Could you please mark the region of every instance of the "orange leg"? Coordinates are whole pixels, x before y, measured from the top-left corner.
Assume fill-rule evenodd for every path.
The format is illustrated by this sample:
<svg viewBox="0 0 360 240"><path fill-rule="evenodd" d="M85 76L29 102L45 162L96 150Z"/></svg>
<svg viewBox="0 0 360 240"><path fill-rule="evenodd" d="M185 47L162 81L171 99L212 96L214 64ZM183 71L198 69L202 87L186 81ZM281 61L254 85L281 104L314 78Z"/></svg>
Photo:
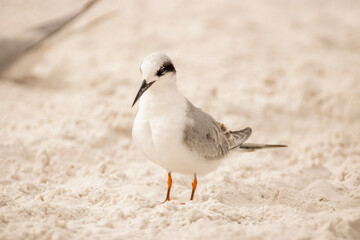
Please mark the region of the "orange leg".
<svg viewBox="0 0 360 240"><path fill-rule="evenodd" d="M170 171L168 174L168 182L167 180L168 188L166 198L164 202L163 203L167 202L165 201L170 201L170 192L172 184L172 180L171 173Z"/></svg>
<svg viewBox="0 0 360 240"><path fill-rule="evenodd" d="M197 186L197 181L196 174L194 174L194 179L192 183L192 191L190 200L193 200L195 191Z"/></svg>

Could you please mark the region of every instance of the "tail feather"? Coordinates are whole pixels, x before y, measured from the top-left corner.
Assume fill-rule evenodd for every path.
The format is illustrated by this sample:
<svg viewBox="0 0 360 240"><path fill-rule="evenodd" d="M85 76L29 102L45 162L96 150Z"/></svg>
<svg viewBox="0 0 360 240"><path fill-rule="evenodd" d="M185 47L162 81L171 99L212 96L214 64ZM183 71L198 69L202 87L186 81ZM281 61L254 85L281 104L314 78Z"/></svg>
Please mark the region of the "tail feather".
<svg viewBox="0 0 360 240"><path fill-rule="evenodd" d="M234 141L231 149L235 148L239 146L245 142L248 139L252 132L251 128L247 127L247 128L237 131L231 131L229 132L233 138L233 142Z"/></svg>
<svg viewBox="0 0 360 240"><path fill-rule="evenodd" d="M240 145L239 148L246 151L252 151L261 149L270 148L278 148L287 147L287 145L277 144L262 144L248 143L244 143Z"/></svg>
<svg viewBox="0 0 360 240"><path fill-rule="evenodd" d="M279 144L264 144L250 143L246 143L244 142L248 139L252 132L251 128L248 127L238 131L230 131L226 134L230 133L232 137L232 142L231 146L229 150L236 149L240 149L244 151L253 151L261 149L272 148L278 148L287 147L287 145Z"/></svg>

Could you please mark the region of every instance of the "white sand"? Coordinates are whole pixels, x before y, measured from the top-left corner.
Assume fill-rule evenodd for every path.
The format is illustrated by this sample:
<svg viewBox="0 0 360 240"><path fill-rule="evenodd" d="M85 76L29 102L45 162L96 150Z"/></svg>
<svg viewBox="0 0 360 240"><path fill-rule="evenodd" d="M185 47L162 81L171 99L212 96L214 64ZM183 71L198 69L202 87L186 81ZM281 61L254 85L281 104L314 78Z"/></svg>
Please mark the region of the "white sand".
<svg viewBox="0 0 360 240"><path fill-rule="evenodd" d="M26 77L19 81L0 79L0 239L276 239L360 239L360 13L360 4L358 0L332 1L229 1L225 3L219 0L185 3L181 1L126 1L122 4L114 0L99 3L39 56L29 71L17 70ZM131 140L131 129L136 110L130 106L142 80L138 68L141 61L147 54L156 50L166 53L174 60L178 73L178 85L186 97L232 129L252 127L253 133L248 142L287 143L290 148L249 153L234 152L215 172L198 179L198 189L193 202L189 202L192 177L173 174L172 201L160 205L166 194L166 171L150 162L136 149ZM34 26L51 17L59 17L81 5L84 1L53 1L36 6L18 1L2 1L0 8L0 37L30 37L26 24ZM113 10L117 11L104 19L99 17Z"/></svg>

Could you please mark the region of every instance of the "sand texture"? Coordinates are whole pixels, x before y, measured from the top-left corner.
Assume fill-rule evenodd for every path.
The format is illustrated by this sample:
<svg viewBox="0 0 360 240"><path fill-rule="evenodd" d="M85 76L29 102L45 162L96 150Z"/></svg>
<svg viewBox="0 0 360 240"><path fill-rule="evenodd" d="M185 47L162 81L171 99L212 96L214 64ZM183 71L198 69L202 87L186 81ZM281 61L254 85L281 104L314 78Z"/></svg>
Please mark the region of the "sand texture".
<svg viewBox="0 0 360 240"><path fill-rule="evenodd" d="M62 19L80 8L87 1L42 1L0 0L0 111L0 239L276 239L360 239L360 2L356 0L333 1L321 0L289 1L285 0L255 1L124 1L108 0L100 1L72 24L35 50L24 53L27 46L45 35L49 27L56 25L52 20ZM142 80L139 67L143 58L152 51L164 52L171 57L177 70L179 90L193 103L233 130L250 127L254 130L249 142L288 144L289 148L246 153L234 152L213 172L199 179L195 200L190 202L192 176L173 175L172 201L165 203L167 172L146 159L132 142L131 129L138 107L130 108Z"/></svg>

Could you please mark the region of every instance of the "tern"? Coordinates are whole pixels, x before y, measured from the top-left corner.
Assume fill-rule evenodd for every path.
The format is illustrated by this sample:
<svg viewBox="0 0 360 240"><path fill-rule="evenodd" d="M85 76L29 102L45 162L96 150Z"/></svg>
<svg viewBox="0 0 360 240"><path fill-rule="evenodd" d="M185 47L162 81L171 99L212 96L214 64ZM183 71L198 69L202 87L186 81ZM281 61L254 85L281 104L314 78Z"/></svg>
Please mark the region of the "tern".
<svg viewBox="0 0 360 240"><path fill-rule="evenodd" d="M286 147L286 145L274 144L258 144L244 143L249 137L252 131L249 127L236 131L230 131L221 123L217 121L209 114L196 107L179 92L176 82L176 70L172 61L167 55L157 52L148 55L143 61L140 66L143 81L139 90L133 102L132 107L139 99L139 108L133 124L132 135L134 143L144 154L148 159L166 169L168 173L168 187L165 202L170 200L170 192L172 185L172 180L171 173L174 172L186 175L193 175L192 190L190 200L193 200L197 184L197 176L204 175L216 169L222 160L229 155L232 150L239 149L250 151L266 148Z"/></svg>

